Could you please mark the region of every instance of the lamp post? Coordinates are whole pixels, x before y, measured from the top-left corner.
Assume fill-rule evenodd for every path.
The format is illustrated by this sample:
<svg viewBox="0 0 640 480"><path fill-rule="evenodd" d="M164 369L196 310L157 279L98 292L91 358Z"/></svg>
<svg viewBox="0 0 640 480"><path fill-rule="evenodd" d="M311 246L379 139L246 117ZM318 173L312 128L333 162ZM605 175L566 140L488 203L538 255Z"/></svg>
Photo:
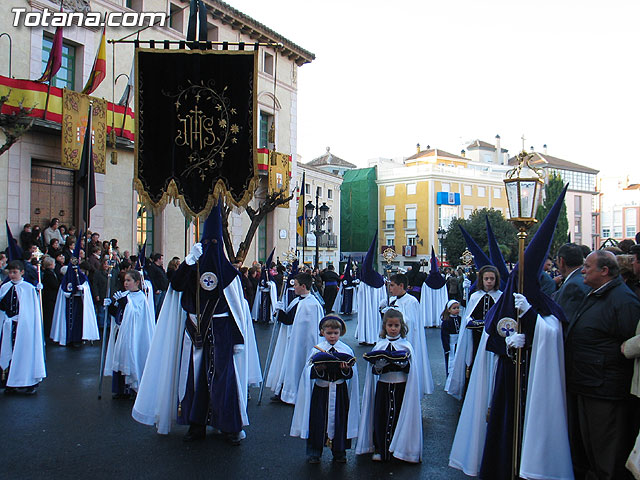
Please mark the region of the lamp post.
<svg viewBox="0 0 640 480"><path fill-rule="evenodd" d="M313 232L316 238L315 253L315 267L319 267L319 244L321 235L325 233L322 228L326 221L329 209L325 202L319 208L319 187L316 189L315 206L310 200L305 206L306 217L310 219L309 223L314 226Z"/></svg>
<svg viewBox="0 0 640 480"><path fill-rule="evenodd" d="M444 230L441 226L437 231L437 237L439 242L440 258L441 265L444 260L443 255L444 257L444 251L442 243L446 235L446 230Z"/></svg>
<svg viewBox="0 0 640 480"><path fill-rule="evenodd" d="M530 165L533 155L523 151L517 157L518 163L515 167L507 172L504 181L509 209L510 219L518 230L518 280L517 289L518 293L523 293L524 287L524 248L528 230L536 221L535 216L540 190L544 184L544 171ZM517 348L516 353L515 365L516 369L513 442L512 469L512 478L518 478L521 441L521 393L523 357L521 348ZM516 332L520 334L522 329L519 313L517 313Z"/></svg>

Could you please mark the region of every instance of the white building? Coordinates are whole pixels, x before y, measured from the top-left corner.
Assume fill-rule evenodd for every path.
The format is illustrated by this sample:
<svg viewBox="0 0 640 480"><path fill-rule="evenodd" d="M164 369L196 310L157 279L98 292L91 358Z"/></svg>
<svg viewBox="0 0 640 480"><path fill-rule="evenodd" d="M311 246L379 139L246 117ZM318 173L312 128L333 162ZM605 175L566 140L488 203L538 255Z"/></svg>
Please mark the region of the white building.
<svg viewBox="0 0 640 480"><path fill-rule="evenodd" d="M640 179L635 172L630 175L599 175L597 184L598 196L596 204L597 222L594 226L594 234L597 238L596 249L609 238L618 241L625 239L634 239L640 228Z"/></svg>

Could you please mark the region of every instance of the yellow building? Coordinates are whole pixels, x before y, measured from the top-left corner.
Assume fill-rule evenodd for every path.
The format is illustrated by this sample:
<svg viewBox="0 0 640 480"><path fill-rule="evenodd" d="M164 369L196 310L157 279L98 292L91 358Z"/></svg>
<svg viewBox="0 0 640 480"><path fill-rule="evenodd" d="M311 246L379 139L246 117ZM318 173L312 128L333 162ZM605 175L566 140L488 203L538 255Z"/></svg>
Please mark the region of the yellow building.
<svg viewBox="0 0 640 480"><path fill-rule="evenodd" d="M418 144L416 154L402 160L378 159L370 162L370 166L377 165L377 182L379 190L379 240L382 250L390 245L398 255L392 265L402 268L409 264L429 257L432 245L437 255L441 256L437 232L440 228L447 229L453 218L460 217L468 218L475 209L493 208L506 214L507 206L503 180L508 166L492 163L481 162L435 148L420 149Z"/></svg>

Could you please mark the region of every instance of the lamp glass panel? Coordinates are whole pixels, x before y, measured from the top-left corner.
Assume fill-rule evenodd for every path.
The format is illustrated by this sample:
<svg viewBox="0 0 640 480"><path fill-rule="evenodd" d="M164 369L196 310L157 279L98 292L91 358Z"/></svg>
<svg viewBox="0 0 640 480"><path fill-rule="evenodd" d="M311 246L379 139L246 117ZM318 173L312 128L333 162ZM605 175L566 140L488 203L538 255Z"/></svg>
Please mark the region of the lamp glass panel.
<svg viewBox="0 0 640 480"><path fill-rule="evenodd" d="M518 209L519 205L518 194L517 182L511 182L505 183L505 187L506 191L509 210L510 218L515 218L519 217L519 213Z"/></svg>
<svg viewBox="0 0 640 480"><path fill-rule="evenodd" d="M520 208L520 218L533 218L535 214L534 210L536 202L536 188L538 182L534 181L520 181L520 193L521 197Z"/></svg>

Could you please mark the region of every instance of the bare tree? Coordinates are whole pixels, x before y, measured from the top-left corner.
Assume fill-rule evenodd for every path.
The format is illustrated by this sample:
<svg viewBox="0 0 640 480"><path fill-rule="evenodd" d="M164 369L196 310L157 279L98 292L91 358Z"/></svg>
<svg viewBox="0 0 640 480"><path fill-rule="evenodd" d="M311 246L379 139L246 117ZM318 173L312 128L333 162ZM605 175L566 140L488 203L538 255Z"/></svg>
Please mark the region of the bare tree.
<svg viewBox="0 0 640 480"><path fill-rule="evenodd" d="M283 189L267 195L256 210L249 205L244 208L251 221L250 225L244 239L239 246L235 253L231 239L228 222L231 211L231 206L225 205L222 212L223 240L228 257L231 262L242 262L246 257L251 243L260 224L267 214L273 211L279 206L291 201L294 195L293 191L288 197Z"/></svg>
<svg viewBox="0 0 640 480"><path fill-rule="evenodd" d="M33 124L35 118L28 118L34 108L24 108L21 100L19 104L19 111L13 113L0 115L0 128L5 136L5 142L0 148L0 155L11 148L25 132L29 130ZM4 104L9 98L10 92L6 95L0 97L0 112Z"/></svg>

